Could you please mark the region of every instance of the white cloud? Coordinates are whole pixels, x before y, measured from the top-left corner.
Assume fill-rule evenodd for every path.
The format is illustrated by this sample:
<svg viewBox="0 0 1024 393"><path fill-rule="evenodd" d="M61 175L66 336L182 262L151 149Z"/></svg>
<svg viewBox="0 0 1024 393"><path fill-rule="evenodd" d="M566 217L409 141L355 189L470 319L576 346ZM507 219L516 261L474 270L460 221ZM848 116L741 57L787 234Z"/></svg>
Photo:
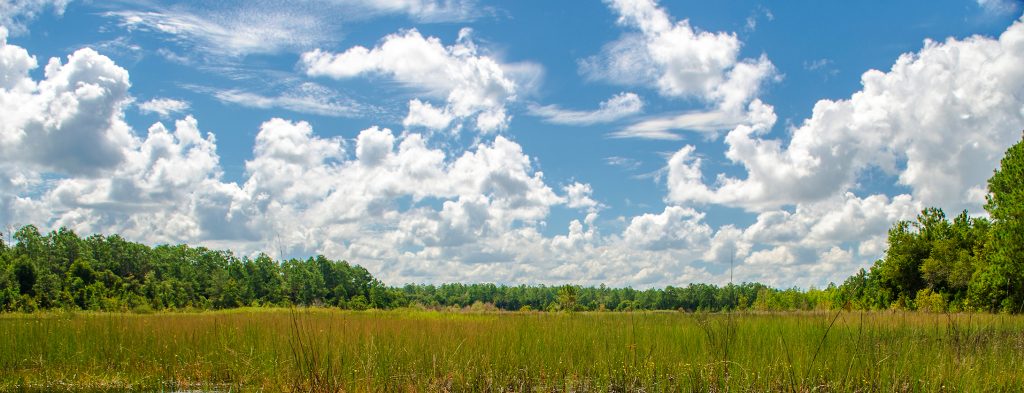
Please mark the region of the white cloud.
<svg viewBox="0 0 1024 393"><path fill-rule="evenodd" d="M406 272L425 263L455 263L465 267L483 263L513 264L516 253L510 241L535 233L551 206L570 202L545 184L541 173L534 170L518 145L502 137L457 156L426 147L419 133L396 137L388 129L372 128L362 131L355 141L354 156L347 154L344 140L314 136L310 124L274 119L263 124L255 140L254 158L246 163L246 179L241 185L223 181L213 135L200 133L196 120L187 116L172 132L159 123L150 128L148 137L126 149L123 163L101 178L65 177L50 183L38 196L20 196L3 193L1 214L3 222L34 222L46 226L67 226L83 233L116 232L143 242L185 242L230 247L243 254L271 246L270 252L321 253L355 260L372 267L402 262ZM573 192L573 203L589 207L587 191ZM439 209L417 203L427 198L443 201ZM403 209L395 201L401 198L411 198L415 206ZM382 275L396 280L408 273L395 272ZM409 261L407 253L420 255Z"/></svg>
<svg viewBox="0 0 1024 393"><path fill-rule="evenodd" d="M1017 21L997 39L978 37L926 43L921 52L902 55L888 72L869 71L861 78L864 88L845 101L819 100L810 118L794 129L788 142L763 137L775 122L773 111L766 105L749 113L762 113L761 120L737 127L726 136L726 157L746 169L744 176L704 176L702 157L693 146L684 146L669 159L666 178L669 192L665 199L672 203L707 203L741 207L758 213L755 223L744 229L728 226L718 229L703 259L723 261L735 249L738 280L755 280L778 286L809 285L826 280L837 281L883 255L886 229L896 220L911 219L925 206L939 206L953 212L965 208L980 211L985 181L1007 147L1019 139L1019 124L1024 124L1024 104L1016 93L1024 88L1024 72L1014 65L1024 60L1024 22ZM854 196L861 172L874 167L897 178L913 194L888 197L884 195Z"/></svg>
<svg viewBox="0 0 1024 393"><path fill-rule="evenodd" d="M581 209L587 209L590 211L594 211L602 206L592 198L593 191L590 184L575 182L564 187L563 186L567 200L566 206L570 208Z"/></svg>
<svg viewBox="0 0 1024 393"><path fill-rule="evenodd" d="M634 217L623 233L623 238L625 242L635 247L649 250L682 249L705 250L712 235L712 229L702 222L704 214L693 209L676 206L667 206L661 214L645 214Z"/></svg>
<svg viewBox="0 0 1024 393"><path fill-rule="evenodd" d="M987 12L999 14L1016 14L1020 9L1020 2L1013 0L976 0L978 5Z"/></svg>
<svg viewBox="0 0 1024 393"><path fill-rule="evenodd" d="M314 136L311 126L305 122L294 123L280 119L272 119L262 124L256 137L253 153L254 158L246 162L245 166L248 177L244 185L246 192L261 201L303 207L325 197L331 186L326 181L342 160L346 151L344 141L336 138L325 139Z"/></svg>
<svg viewBox="0 0 1024 393"><path fill-rule="evenodd" d="M840 70L835 66L834 61L828 58L822 58L809 61L804 61L803 66L804 70L815 72L821 75L826 80L834 76L839 74Z"/></svg>
<svg viewBox="0 0 1024 393"><path fill-rule="evenodd" d="M148 242L177 242L225 238L245 238L238 233L246 233L244 222L231 222L231 203L222 203L238 196L238 188L219 182L220 172L214 137L210 133L203 137L194 118L188 117L177 122L173 132L158 123L152 126L147 137L125 151L124 161L106 176L97 178L69 177L57 180L35 203L41 208L45 208L49 216L44 222L55 227L64 226L86 232L100 230L119 233L129 238L144 239ZM12 218L14 222L20 221L16 210Z"/></svg>
<svg viewBox="0 0 1024 393"><path fill-rule="evenodd" d="M598 239L598 234L594 224L597 218L597 212L591 212L586 215L583 224L578 220L572 220L569 225L568 232L566 235L556 235L551 240L552 247L563 250L567 253L569 252L592 251L595 243ZM588 227L584 231L584 223Z"/></svg>
<svg viewBox="0 0 1024 393"><path fill-rule="evenodd" d="M768 249L754 252L747 258L746 263L750 265L765 267L765 272L772 271L786 265L791 265L796 263L797 258L793 253L788 246L783 245ZM770 280L770 276L764 275L768 277Z"/></svg>
<svg viewBox="0 0 1024 393"><path fill-rule="evenodd" d="M799 205L792 212L784 210L772 210L758 214L756 222L744 230L744 236L752 243L772 245L799 245L803 247L822 248L849 242L858 242L885 232L894 221L915 217L923 206L908 195L901 195L891 198L879 194L861 198L848 193L840 197L831 198L819 202Z"/></svg>
<svg viewBox="0 0 1024 393"><path fill-rule="evenodd" d="M573 182L555 193L518 144L500 136L460 154L429 148L420 133L393 134L390 130L374 127L361 131L350 149L345 139L318 137L308 123L273 119L261 124L242 183L226 182L221 174L214 135L201 133L196 120L190 117L175 123L174 131L157 122L146 136L124 146L124 159L104 177L90 178L71 174L41 186L38 192L3 192L0 215L4 222L33 222L52 227L64 225L83 233L116 232L143 242L185 242L231 248L242 254L259 250L299 255L318 253L363 264L388 283L458 281L542 282L652 286L677 285L697 281L727 282L722 260L731 251L736 258L738 280L758 278L781 285L807 285L851 271L866 258L858 239L883 230L889 221L913 209L908 196L890 201L883 196L861 199L854 197L786 212L763 213L750 228L723 227L716 231L703 221L705 214L689 207L669 206L662 211L631 217L622 233L601 234L596 227L598 204L589 184ZM553 205L588 210L584 219L572 219L565 233L547 237L540 233ZM853 223L864 232L850 234L842 231L841 223Z"/></svg>
<svg viewBox="0 0 1024 393"><path fill-rule="evenodd" d="M548 122L556 124L575 125L588 125L612 122L641 112L643 108L643 102L637 94L629 92L624 92L615 95L607 100L600 103L598 109L590 111L581 111L564 109L556 105L548 105L544 106L530 105L530 113L543 118Z"/></svg>
<svg viewBox="0 0 1024 393"><path fill-rule="evenodd" d="M687 19L674 24L669 15L651 0L624 0L610 2L611 7L619 14L618 24L639 30L641 37L626 36L639 52L628 56L618 56L613 52L604 54L606 58L591 58L588 64L594 78L607 78L613 75L628 74L650 77L649 81L662 95L704 98L712 95L718 85L723 83L729 70L736 64L740 43L734 34L724 33L699 32L692 28Z"/></svg>
<svg viewBox="0 0 1024 393"><path fill-rule="evenodd" d="M163 118L165 118L172 114L183 112L190 108L190 104L185 101L167 98L155 98L137 105L141 113L151 113L156 114Z"/></svg>
<svg viewBox="0 0 1024 393"><path fill-rule="evenodd" d="M454 119L452 114L448 113L444 109L434 107L428 102L424 102L417 99L409 100L409 107L408 114L403 121L403 125L408 128L417 127L423 127L434 130L439 130L446 129Z"/></svg>
<svg viewBox="0 0 1024 393"><path fill-rule="evenodd" d="M825 58L821 58L811 61L805 61L803 65L806 70L815 71L829 66L835 63L831 59Z"/></svg>
<svg viewBox="0 0 1024 393"><path fill-rule="evenodd" d="M181 44L198 50L207 56L218 57L227 56L232 57L253 54L272 54L290 51L299 51L333 41L333 27L321 23L302 8L278 8L264 7L256 3L246 3L236 9L205 9L201 7L176 7L170 8L156 7L146 10L120 10L106 12L105 16L120 20L121 25L130 31L139 30L160 33Z"/></svg>
<svg viewBox="0 0 1024 393"><path fill-rule="evenodd" d="M695 112L663 117L641 123L620 132L615 136L663 139L678 139L671 136L673 130L727 130L739 124L748 116L744 112L748 105L757 95L763 82L777 76L774 65L763 55L757 59L739 59L741 43L734 33L700 31L691 26L689 20L674 22L669 14L652 0L613 0L608 3L619 15L618 24L635 29L638 33L630 33L604 47L602 54L581 61L581 72L590 79L628 85L644 85L656 88L661 95L668 97L696 99L714 107L706 114Z"/></svg>
<svg viewBox="0 0 1024 393"><path fill-rule="evenodd" d="M632 158L617 156L605 157L605 161L608 165L621 168L625 170L633 170L639 168L642 164L640 161Z"/></svg>
<svg viewBox="0 0 1024 393"><path fill-rule="evenodd" d="M710 246L703 255L703 259L706 261L720 264L729 263L734 266L736 262L741 262L743 257L749 254L752 245L749 240L745 239L743 231L731 225L725 225L717 230L710 242Z"/></svg>
<svg viewBox="0 0 1024 393"><path fill-rule="evenodd" d="M610 136L616 138L636 138L670 140L681 140L683 136L671 131L680 130L687 130L708 133L713 135L723 130L730 129L743 124L775 124L775 115L772 108L764 104L758 99L754 99L748 106L748 110L744 112L718 109L703 111L689 111L677 114L660 115L641 120L618 131L612 132Z"/></svg>
<svg viewBox="0 0 1024 393"><path fill-rule="evenodd" d="M369 258L387 260L404 248L428 248L441 254L448 247L467 248L466 243L478 236L504 233L517 224L535 223L545 217L550 206L566 201L545 185L539 172L531 174L529 160L515 143L499 137L491 144L482 144L458 157L450 157L442 151L427 148L420 134L395 137L388 129L372 128L362 131L356 139L355 157L351 160L343 156L341 142L321 139L313 135L308 124L273 120L264 124L257 138L255 158L247 163L248 179L243 188L263 205L257 209L288 245L309 252L326 250ZM433 197L444 201L440 211L423 206L400 211L394 200L409 196L414 202ZM466 256L457 253L448 257L458 259ZM353 243L338 243L343 239L352 239Z"/></svg>
<svg viewBox="0 0 1024 393"><path fill-rule="evenodd" d="M203 87L193 87L194 90L211 94L220 101L252 108L267 109L275 108L288 110L292 112L334 117L358 117L366 115L368 110L372 109L347 97L341 96L332 90L311 82L304 82L293 88L280 88L284 91L275 95L267 95L256 92L234 89L215 89Z"/></svg>
<svg viewBox="0 0 1024 393"><path fill-rule="evenodd" d="M241 182L226 181L221 173L215 138L189 116L170 127L155 123L144 137L137 136L121 121L128 97L128 73L106 58L86 49L75 53L63 64L53 61L39 82L28 76L37 63L24 49L4 43L0 48L0 113L4 114L0 142L6 160L0 164L0 222L36 223L49 228L66 225L82 233L117 232L144 243L183 242L235 249L240 255L259 250L292 255L322 254L362 264L387 282L494 281L506 283L565 283L656 286L728 281L727 261L735 260L735 281L756 280L779 286L807 285L842 279L884 251L884 232L894 220L912 217L946 183L911 176L918 162L938 167L956 181L973 176L967 161L992 156L983 171L988 174L1005 147L1019 136L1017 129L1006 131L1002 124L1021 124L1019 61L1023 40L1018 22L999 41L982 38L928 44L921 53L904 56L889 73L870 72L864 76L864 90L845 101L823 101L786 143L764 137L775 120L773 109L755 99L745 104L746 123L726 135L727 157L748 170L744 177L704 176L700 152L685 146L670 158L666 174L669 204L709 203L743 207L758 213L750 226L725 225L716 230L704 220L706 213L693 206L674 205L620 220L623 229L603 234L597 213L602 207L589 184L572 181L556 189L517 143L501 135L460 152L433 147L426 134L369 127L350 140L318 135L309 123L272 119L261 124ZM854 195L858 171L875 162L909 186L913 195ZM443 107L419 100L406 125L442 129L445 116L455 113L445 86ZM64 151L75 164L41 159L59 156L32 141L68 135L84 136L77 148ZM583 210L557 235L546 234L554 206ZM504 103L452 121L492 122L507 118ZM94 148L116 153L109 163L87 160ZM635 161L614 158L609 163L636 167ZM448 62L459 44L443 47ZM404 83L396 71L376 71ZM910 132L914 122L931 133ZM933 139L966 142L930 145ZM842 184L827 183L818 176L831 176ZM984 175L964 184L983 184ZM956 162L947 166L936 157Z"/></svg>
<svg viewBox="0 0 1024 393"><path fill-rule="evenodd" d="M27 32L27 24L33 20L40 14L44 13L48 9L56 15L62 15L67 5L72 0L2 0L0 3L0 29L5 27L12 35L19 35Z"/></svg>
<svg viewBox="0 0 1024 393"><path fill-rule="evenodd" d="M246 163L246 180L240 185L222 180L213 135L201 133L195 120L190 117L177 122L173 132L159 123L150 128L149 135L126 154L125 162L107 178L67 178L59 180L37 197L5 197L7 222L36 222L48 226L65 225L82 233L118 232L130 239L148 242L185 242L231 248L242 254L259 250L299 254L320 253L361 263L389 283L424 281L579 282L645 286L713 279L705 270L686 265L702 253L710 233L699 212L674 207L661 214L643 216L635 220L624 240L600 235L595 226L596 212L570 223L566 234L547 237L537 232L552 205L563 204L588 208L594 205L588 185L576 183L566 187L564 198L552 192L517 144L501 137L457 156L426 147L419 133L395 136L385 129L373 128L361 132L351 153L342 139L316 137L309 124L273 119L263 124L257 136L252 159ZM404 209L394 202L407 196L414 201L437 199L444 201L437 207L416 202Z"/></svg>
<svg viewBox="0 0 1024 393"><path fill-rule="evenodd" d="M419 23L468 21L494 13L489 7L481 7L473 0L312 0L298 2L284 0L262 0L243 2L206 2L184 3L167 6L146 2L130 2L104 6L114 9L102 15L119 21L120 25L130 31L143 31L154 32L191 50L197 50L209 61L223 61L222 57L235 57L256 54L294 53L336 43L340 40L351 22L389 15L404 15ZM15 4L41 4L55 1L15 0ZM56 10L62 10L65 1L58 0ZM42 6L35 6L34 13L38 13Z"/></svg>
<svg viewBox="0 0 1024 393"><path fill-rule="evenodd" d="M438 38L422 36L416 29L386 36L379 45L371 49L360 46L353 47L341 53L330 53L318 49L303 54L300 63L308 75L344 79L367 75L381 75L393 78L404 85L433 97L446 100L442 110L430 105L430 115L422 115L422 110L426 108L421 100L418 105L410 104L409 124L422 125L423 119L430 119L431 125L439 125L441 118L474 119L477 129L486 134L506 128L511 118L506 113L505 104L516 99L517 84L504 70L504 66L489 56L481 55L470 37L470 30L463 29L454 45L444 46Z"/></svg>
<svg viewBox="0 0 1024 393"><path fill-rule="evenodd" d="M1024 89L1024 70L1018 64L1024 63L1024 22L1017 21L997 39L976 36L960 40L951 38L943 42L926 41L920 52L903 54L888 72L872 70L862 75L863 89L844 101L821 100L815 105L812 116L794 129L789 142L762 137L775 121L770 107L764 106L765 120L737 127L726 136L726 157L747 169L744 179L719 174L711 185L702 179L701 161L686 147L675 154L669 165L669 200L682 203L690 201L730 205L756 211L787 205L819 201L855 188L860 172L873 167L898 178L898 183L911 189L915 200L955 211L966 208L977 211L983 202L985 182L1007 147L1019 139L1021 126L1024 122L1024 99L1018 93Z"/></svg>
<svg viewBox="0 0 1024 393"><path fill-rule="evenodd" d="M334 0L339 5L356 7L366 12L373 13L405 14L420 22L455 22L472 20L491 11L484 7L479 6L475 0L445 0L441 1L435 0Z"/></svg>
<svg viewBox="0 0 1024 393"><path fill-rule="evenodd" d="M360 164L370 167L374 167L380 165L392 152L394 145L394 137L389 130L374 127L360 132L357 138L357 145L356 156Z"/></svg>
<svg viewBox="0 0 1024 393"><path fill-rule="evenodd" d="M79 50L68 57L66 65L57 58L51 58L44 70L44 79L38 82L30 78L29 71L37 67L36 58L20 47L7 44L4 36L0 33L0 118L5 119L0 125L0 151L6 160L1 165L9 165L15 161L24 170L54 171L78 174L94 174L118 165L124 156L122 149L134 142L128 126L124 123L122 110L128 101L128 73L108 58L88 48Z"/></svg>
<svg viewBox="0 0 1024 393"><path fill-rule="evenodd" d="M759 213L755 223L741 230L726 225L716 233L712 248L704 258L724 261L732 249L736 252L736 275L740 281L756 281L783 287L819 285L823 282L838 282L881 257L885 247L885 233L894 221L914 218L922 207L921 203L912 199L909 195L901 195L891 198L879 194L862 198L848 194L813 203L797 205L793 212L781 209Z"/></svg>
<svg viewBox="0 0 1024 393"><path fill-rule="evenodd" d="M756 30L759 18L763 18L769 21L774 21L774 15L771 10L759 5L760 6L756 7L746 19L745 31L752 32Z"/></svg>

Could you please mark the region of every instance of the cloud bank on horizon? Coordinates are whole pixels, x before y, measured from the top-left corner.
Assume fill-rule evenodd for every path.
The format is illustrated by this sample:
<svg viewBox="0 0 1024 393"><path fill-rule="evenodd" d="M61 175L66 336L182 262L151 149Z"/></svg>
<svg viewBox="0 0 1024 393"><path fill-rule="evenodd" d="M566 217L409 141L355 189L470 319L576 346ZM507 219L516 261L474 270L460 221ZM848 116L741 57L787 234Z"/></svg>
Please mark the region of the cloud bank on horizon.
<svg viewBox="0 0 1024 393"><path fill-rule="evenodd" d="M570 283L644 287L728 281L730 262L737 281L758 281L782 287L818 285L841 280L883 255L886 230L897 220L913 218L925 206L982 213L986 181L1007 147L1021 139L1024 119L1024 25L1017 2L966 2L995 33L917 37L913 49L877 59L879 68L849 70L845 93L816 93L820 78L802 85L824 67L841 67L843 60L755 48L760 33L787 19L787 10L751 6L751 12L772 16L752 25L748 15L737 16L735 30L702 27L698 19L651 0L613 0L595 8L596 39L498 42L489 31L512 30L508 37L522 35L524 13L471 1L320 1L293 7L273 1L201 6L127 2L103 5L37 0L2 0L0 12L0 225L35 224L46 230L65 226L82 234L115 233L144 243L185 243L286 257L320 254L361 264L389 284L428 282ZM813 104L810 108L784 109L789 93ZM345 18L325 18L323 10L347 10Z"/></svg>

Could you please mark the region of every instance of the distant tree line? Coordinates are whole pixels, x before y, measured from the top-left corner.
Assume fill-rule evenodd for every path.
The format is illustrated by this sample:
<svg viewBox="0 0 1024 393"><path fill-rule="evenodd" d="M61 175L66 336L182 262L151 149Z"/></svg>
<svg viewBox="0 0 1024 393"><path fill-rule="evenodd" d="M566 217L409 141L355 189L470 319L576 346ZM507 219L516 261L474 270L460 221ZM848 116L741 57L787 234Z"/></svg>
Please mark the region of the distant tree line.
<svg viewBox="0 0 1024 393"><path fill-rule="evenodd" d="M13 245L0 241L0 311L32 311L40 309L67 309L117 311L144 311L170 309L221 309L245 306L323 306L357 310L406 307L560 311L649 310L719 311L724 310L800 310L848 308L877 309L896 307L942 310L978 309L1015 311L1006 288L998 286L1001 269L978 265L979 255L984 255L984 242L993 225L989 220L961 215L949 223L938 209L928 209L916 223L900 222L890 232L890 252L870 269L850 277L843 285L805 289L776 289L760 283L718 285L694 283L686 286L645 289L572 286L464 284L386 286L361 266L322 257L276 261L266 255L239 258L229 252L182 245L153 247L128 241L117 235L80 237L65 228L43 235L31 224L15 232Z"/></svg>
<svg viewBox="0 0 1024 393"><path fill-rule="evenodd" d="M521 310L663 310L712 311L742 309L762 310L855 309L905 308L938 312L968 310L1018 313L1024 310L1024 141L1011 147L988 183L987 210L990 218L970 217L966 211L949 220L941 209L927 208L913 221L897 221L889 231L886 256L837 285L832 284L822 289L779 289L756 283L720 286L704 284L648 289L571 286L464 284L386 286L361 266L322 257L276 261L264 254L251 258L199 247L162 245L154 247L128 241L117 235L81 237L65 228L43 235L32 224L18 229L7 243L0 237L0 311L63 309L119 311L141 311L171 309L220 309L247 306L326 306L353 309L410 307Z"/></svg>
<svg viewBox="0 0 1024 393"><path fill-rule="evenodd" d="M561 286L511 286L488 284L407 285L402 287L387 287L362 267L322 257L276 261L264 254L251 258L199 247L161 245L154 247L128 241L117 235L80 237L72 231L64 228L42 235L35 226L27 225L14 232L12 245L0 239L0 310L74 309L116 311L174 309L220 309L247 306L329 306L353 309L409 307L469 307L511 310L642 310L664 309L711 310L758 307L768 309L814 308L823 301L826 291L776 290L761 284L745 284L722 287L706 284L693 284L686 287L642 290L627 288Z"/></svg>
<svg viewBox="0 0 1024 393"><path fill-rule="evenodd" d="M128 241L117 235L80 237L72 231L64 228L43 235L35 226L27 225L14 232L12 244L0 240L0 311L32 311L40 309L69 309L115 311L178 309L221 309L245 306L326 306L354 309L410 307L521 310L699 310L748 309L781 310L832 307L835 288L803 291L797 289L779 290L755 283L721 286L703 284L643 290L629 288L527 285L463 284L386 286L361 266L322 257L276 261L264 254L251 258L199 247L161 245L154 247Z"/></svg>

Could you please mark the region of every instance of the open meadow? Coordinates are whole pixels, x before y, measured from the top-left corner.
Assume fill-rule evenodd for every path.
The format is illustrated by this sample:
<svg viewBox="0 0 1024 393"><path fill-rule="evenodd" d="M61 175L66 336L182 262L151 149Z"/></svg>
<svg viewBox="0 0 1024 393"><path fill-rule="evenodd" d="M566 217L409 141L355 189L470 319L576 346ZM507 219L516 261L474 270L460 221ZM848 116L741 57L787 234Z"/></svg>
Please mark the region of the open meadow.
<svg viewBox="0 0 1024 393"><path fill-rule="evenodd" d="M216 312L136 314L104 313L0 314L0 390L7 391L197 391L673 391L1018 391L1024 383L1024 317L987 314L932 314L916 312L796 312L768 313L596 312L558 313L536 312L476 312L403 310L354 312L331 309L243 309Z"/></svg>

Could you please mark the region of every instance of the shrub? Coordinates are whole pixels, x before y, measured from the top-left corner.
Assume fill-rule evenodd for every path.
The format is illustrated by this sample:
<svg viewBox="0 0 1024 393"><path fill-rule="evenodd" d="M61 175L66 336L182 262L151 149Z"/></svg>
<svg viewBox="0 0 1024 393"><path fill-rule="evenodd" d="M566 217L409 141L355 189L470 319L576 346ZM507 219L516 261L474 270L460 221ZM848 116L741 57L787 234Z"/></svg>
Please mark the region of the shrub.
<svg viewBox="0 0 1024 393"><path fill-rule="evenodd" d="M947 307L946 301L944 299L941 294L932 291L931 289L926 288L917 292L914 302L918 310L926 312L937 313L945 312Z"/></svg>

